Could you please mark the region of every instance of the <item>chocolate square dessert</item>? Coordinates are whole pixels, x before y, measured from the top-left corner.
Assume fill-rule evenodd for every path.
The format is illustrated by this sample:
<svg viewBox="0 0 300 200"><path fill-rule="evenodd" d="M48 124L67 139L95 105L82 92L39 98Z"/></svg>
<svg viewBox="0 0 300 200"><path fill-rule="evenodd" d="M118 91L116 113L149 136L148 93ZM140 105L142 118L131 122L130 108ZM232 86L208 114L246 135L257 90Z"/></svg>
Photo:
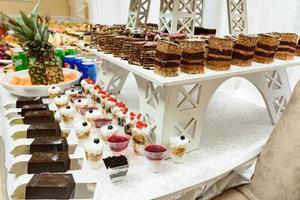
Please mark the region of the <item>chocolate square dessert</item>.
<svg viewBox="0 0 300 200"><path fill-rule="evenodd" d="M203 73L204 71L205 48L206 44L204 40L186 40L179 43L182 50L182 56L180 65L181 71L182 71L189 74L194 74Z"/></svg>
<svg viewBox="0 0 300 200"><path fill-rule="evenodd" d="M233 65L242 66L250 66L253 60L255 52L256 44L257 46L258 37L254 35L248 35L240 34L237 38L234 43L234 49L232 55L232 63Z"/></svg>
<svg viewBox="0 0 300 200"><path fill-rule="evenodd" d="M119 57L121 57L123 47L124 41L124 39L127 37L125 36L118 36L114 37L114 39L113 52L112 52L114 56Z"/></svg>
<svg viewBox="0 0 300 200"><path fill-rule="evenodd" d="M138 42L132 42L131 45L131 50L130 57L128 59L128 63L131 64L137 65L141 66L143 64L142 61L141 53L143 49L143 47L146 42L147 41L140 41Z"/></svg>
<svg viewBox="0 0 300 200"><path fill-rule="evenodd" d="M276 51L279 44L279 36L275 35L267 34L259 34L258 37L258 42L255 51L254 61L260 63L269 64L267 63L272 63L274 60Z"/></svg>
<svg viewBox="0 0 300 200"><path fill-rule="evenodd" d="M157 42L146 42L143 46L143 51L142 49L141 55L143 66L143 68L148 69L153 69L154 67L155 62L155 58L156 52Z"/></svg>
<svg viewBox="0 0 300 200"><path fill-rule="evenodd" d="M26 190L25 197L27 199L68 199L73 198L74 194L75 186L75 182L72 174L58 174L43 173L39 174L35 174L26 186Z"/></svg>
<svg viewBox="0 0 300 200"><path fill-rule="evenodd" d="M111 179L112 182L115 182L122 181L125 177L128 171L128 169L129 167L127 158L123 155L119 156L116 156L104 158L103 160L106 167L109 171L109 175Z"/></svg>
<svg viewBox="0 0 300 200"><path fill-rule="evenodd" d="M114 37L116 37L116 35L110 34L111 35L106 35L105 38L106 42L105 40L105 44L103 48L103 52L109 54L111 54L113 50L113 44L114 46L113 40L114 42Z"/></svg>
<svg viewBox="0 0 300 200"><path fill-rule="evenodd" d="M36 104L43 104L42 99L39 97L34 98L32 97L33 98L25 97L19 97L16 102L16 108L23 108L21 107L25 105Z"/></svg>
<svg viewBox="0 0 300 200"><path fill-rule="evenodd" d="M225 71L230 69L231 59L232 59L233 43L232 39L226 38L212 37L209 39L208 54L206 60L206 66L211 69L214 70L221 71Z"/></svg>
<svg viewBox="0 0 300 200"><path fill-rule="evenodd" d="M167 77L177 76L178 74L179 67L181 58L181 48L177 44L170 42L165 41L161 41L157 44L155 60L154 72L162 76Z"/></svg>
<svg viewBox="0 0 300 200"><path fill-rule="evenodd" d="M131 52L131 44L134 42L142 41L145 39L141 38L128 37L127 36L124 40L122 51L121 58L124 60L128 60L130 56Z"/></svg>
<svg viewBox="0 0 300 200"><path fill-rule="evenodd" d="M38 152L55 152L64 151L68 152L68 143L66 139L65 138L53 137L38 137L34 139L30 146L30 154L32 154Z"/></svg>
<svg viewBox="0 0 300 200"><path fill-rule="evenodd" d="M70 159L68 153L69 152L35 152L37 153L33 153L28 163L28 174L35 174L45 172L65 172L69 170L70 168Z"/></svg>
<svg viewBox="0 0 300 200"><path fill-rule="evenodd" d="M21 111L21 115L22 117L25 116L26 113L30 111L38 111L45 110L49 110L49 106L46 104L29 104L31 105L26 105L22 106Z"/></svg>
<svg viewBox="0 0 300 200"><path fill-rule="evenodd" d="M52 123L43 123L31 124L27 130L27 138L45 137L61 137L61 132L60 125L56 122Z"/></svg>
<svg viewBox="0 0 300 200"><path fill-rule="evenodd" d="M298 35L294 33L280 33L280 42L275 55L275 58L279 59L288 60L292 60L294 57L297 43L298 39Z"/></svg>
<svg viewBox="0 0 300 200"><path fill-rule="evenodd" d="M210 29L202 27L198 27L200 26L196 27L195 27L194 31L194 35L202 35L215 36L216 34L216 29Z"/></svg>
<svg viewBox="0 0 300 200"><path fill-rule="evenodd" d="M299 38L296 48L296 56L300 56L300 40Z"/></svg>
<svg viewBox="0 0 300 200"><path fill-rule="evenodd" d="M55 121L54 115L51 111L47 110L43 110L41 111L30 111L25 114L23 120L24 124L44 123L54 123Z"/></svg>

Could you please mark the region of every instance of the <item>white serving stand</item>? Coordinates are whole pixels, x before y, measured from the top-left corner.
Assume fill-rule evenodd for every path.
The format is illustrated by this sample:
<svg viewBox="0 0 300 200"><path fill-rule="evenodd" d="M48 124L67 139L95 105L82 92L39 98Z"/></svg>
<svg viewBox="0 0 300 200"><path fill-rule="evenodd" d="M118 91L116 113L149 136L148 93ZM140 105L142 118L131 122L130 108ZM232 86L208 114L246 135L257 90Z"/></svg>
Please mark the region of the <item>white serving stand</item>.
<svg viewBox="0 0 300 200"><path fill-rule="evenodd" d="M94 49L90 49L81 45L80 47L90 52L94 53L103 60L100 70L99 79L105 90L113 94L120 93L129 73L133 74L137 82L139 98L140 112L144 114L149 122L153 132L156 137L156 142L167 145L170 137L181 134L185 135L191 139L190 150L194 150L199 148L203 123L206 110L211 98L220 85L230 78L237 77L243 77L252 83L260 92L265 102L272 124L276 123L285 109L286 105L289 100L291 93L287 75L286 68L300 65L300 58L298 57L291 61L277 60L271 64L265 64L253 63L251 67L244 67L232 66L230 70L221 72L206 69L204 74L191 75L181 72L175 77L163 77L156 74L139 66L128 64L128 62L119 58L115 57L111 54L105 54Z"/></svg>

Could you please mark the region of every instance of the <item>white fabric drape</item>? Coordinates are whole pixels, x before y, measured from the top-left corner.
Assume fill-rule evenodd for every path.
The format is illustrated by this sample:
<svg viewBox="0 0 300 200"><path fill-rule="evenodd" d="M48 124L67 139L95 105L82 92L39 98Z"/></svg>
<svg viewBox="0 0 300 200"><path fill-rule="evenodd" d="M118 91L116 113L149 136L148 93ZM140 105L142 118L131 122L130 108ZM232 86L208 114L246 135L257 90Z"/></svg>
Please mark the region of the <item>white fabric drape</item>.
<svg viewBox="0 0 300 200"><path fill-rule="evenodd" d="M248 14L249 33L256 33L276 31L277 32L295 32L300 34L300 0L247 0ZM129 5L130 0L90 0L90 20L92 23L111 24L126 23ZM204 17L204 27L215 28L218 30L218 35L223 35L228 34L227 9L227 0L205 0ZM256 88L248 82L240 78L235 78L225 82L220 89L226 89L226 91L238 97L255 104L264 105L263 100ZM152 0L152 2L149 17L149 22L158 23L159 9L160 0ZM300 79L300 70L296 68L292 68L288 70L289 78L290 76L291 87L293 88L297 80Z"/></svg>

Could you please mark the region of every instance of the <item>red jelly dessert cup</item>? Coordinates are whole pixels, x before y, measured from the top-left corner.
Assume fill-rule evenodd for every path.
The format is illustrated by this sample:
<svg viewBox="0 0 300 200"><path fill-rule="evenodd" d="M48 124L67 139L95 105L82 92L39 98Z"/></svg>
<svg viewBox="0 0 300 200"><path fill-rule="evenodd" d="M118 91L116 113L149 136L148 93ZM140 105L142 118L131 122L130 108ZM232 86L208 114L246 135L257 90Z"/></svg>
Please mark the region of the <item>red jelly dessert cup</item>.
<svg viewBox="0 0 300 200"><path fill-rule="evenodd" d="M97 128L100 128L105 125L110 124L112 123L112 119L108 118L104 118L100 117L102 118L97 118L92 121L93 126Z"/></svg>
<svg viewBox="0 0 300 200"><path fill-rule="evenodd" d="M145 154L148 159L148 163L149 167L150 170L155 173L159 173L161 170L162 163L165 158L167 155L167 150L164 146L156 144L152 144L150 145L149 145L144 148Z"/></svg>
<svg viewBox="0 0 300 200"><path fill-rule="evenodd" d="M123 134L113 134L107 138L107 143L110 149L113 153L118 155L125 154L130 140L130 136Z"/></svg>
<svg viewBox="0 0 300 200"><path fill-rule="evenodd" d="M86 112L90 110L98 110L98 108L94 106L87 106L89 107L80 108L80 113L81 115L85 115Z"/></svg>

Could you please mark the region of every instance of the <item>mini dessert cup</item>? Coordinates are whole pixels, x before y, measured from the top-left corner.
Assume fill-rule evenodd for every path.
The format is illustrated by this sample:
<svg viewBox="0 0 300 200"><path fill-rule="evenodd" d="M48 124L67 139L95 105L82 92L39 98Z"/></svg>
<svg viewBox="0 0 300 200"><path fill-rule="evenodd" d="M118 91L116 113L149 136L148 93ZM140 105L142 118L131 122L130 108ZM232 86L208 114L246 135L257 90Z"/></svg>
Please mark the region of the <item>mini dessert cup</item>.
<svg viewBox="0 0 300 200"><path fill-rule="evenodd" d="M93 103L97 103L97 94L100 89L101 89L100 85L94 85L91 89L90 87L89 93L90 91L91 99L92 99Z"/></svg>
<svg viewBox="0 0 300 200"><path fill-rule="evenodd" d="M104 118L98 117L100 118L94 118L92 121L92 125L96 128L101 128L103 126L108 125L112 123L112 120L108 118Z"/></svg>
<svg viewBox="0 0 300 200"><path fill-rule="evenodd" d="M65 92L65 93L71 101L72 98L76 98L78 95L79 91L75 89L70 89Z"/></svg>
<svg viewBox="0 0 300 200"><path fill-rule="evenodd" d="M76 135L78 140L78 144L81 146L83 146L85 142L89 140L91 133L92 127L91 123L87 122L83 122L83 123L76 127L75 130Z"/></svg>
<svg viewBox="0 0 300 200"><path fill-rule="evenodd" d="M148 125L144 122L138 121L136 124L136 125L132 130L133 145L134 151L136 154L141 155L144 153L144 149L149 143L149 139L150 131L151 131Z"/></svg>
<svg viewBox="0 0 300 200"><path fill-rule="evenodd" d="M103 145L101 141L97 138L92 141L93 142L88 142L84 144L85 153L88 165L89 165L89 167L94 169L99 168L102 164L102 163Z"/></svg>
<svg viewBox="0 0 300 200"><path fill-rule="evenodd" d="M102 137L103 140L106 141L109 139L107 138L113 134L117 134L118 130L119 132L119 127L115 125L111 124L107 124L109 125L105 125L100 128L100 133Z"/></svg>
<svg viewBox="0 0 300 200"><path fill-rule="evenodd" d="M48 90L49 97L53 99L58 96L60 95L61 91L60 87L54 86L53 87L49 87Z"/></svg>
<svg viewBox="0 0 300 200"><path fill-rule="evenodd" d="M155 144L151 144L151 145L146 146L144 150L145 152L145 154L148 160L149 169L153 172L155 173L159 173L160 172L162 167L162 163L165 158L167 155L167 150L164 146Z"/></svg>
<svg viewBox="0 0 300 200"><path fill-rule="evenodd" d="M125 134L126 134L131 136L132 134L132 130L135 125L136 122L135 115L132 111L129 115L129 116L126 117L125 122L124 130Z"/></svg>
<svg viewBox="0 0 300 200"><path fill-rule="evenodd" d="M54 101L58 109L65 107L68 105L68 100L67 96L61 95L60 95L56 97L55 96Z"/></svg>
<svg viewBox="0 0 300 200"><path fill-rule="evenodd" d="M185 158L187 147L186 147L190 140L183 135L180 136L171 138L170 138L169 142L170 150L170 156L173 162L176 163L183 163Z"/></svg>
<svg viewBox="0 0 300 200"><path fill-rule="evenodd" d="M94 82L94 81L90 79L86 78L88 79L84 79L81 81L81 85L83 90L85 94L88 94L89 92L89 90L92 86L93 88Z"/></svg>
<svg viewBox="0 0 300 200"><path fill-rule="evenodd" d="M64 138L68 138L72 130L72 127L71 126L67 126L67 125L63 123L62 125L61 123L61 136Z"/></svg>
<svg viewBox="0 0 300 200"><path fill-rule="evenodd" d="M122 181L125 179L129 167L127 158L123 155L119 155L121 156L116 156L108 157L103 159L105 165L109 173L109 176L112 182L114 183Z"/></svg>
<svg viewBox="0 0 300 200"><path fill-rule="evenodd" d="M127 148L130 140L130 136L123 134L113 134L107 138L107 143L110 149L114 156L115 155L125 155L126 153Z"/></svg>
<svg viewBox="0 0 300 200"><path fill-rule="evenodd" d="M88 110L86 113L85 111L85 116L86 120L92 123L93 123L94 120L100 118L101 118L101 112L99 110L93 109Z"/></svg>
<svg viewBox="0 0 300 200"><path fill-rule="evenodd" d="M87 109L88 105L88 102L86 98L82 98L84 99L79 99L75 100L74 104L77 111L81 113L82 115L82 111L84 112L83 115Z"/></svg>
<svg viewBox="0 0 300 200"><path fill-rule="evenodd" d="M61 114L62 120L65 123L72 123L74 120L74 113L75 113L74 109L69 106L66 106L66 107L59 110L60 114Z"/></svg>

